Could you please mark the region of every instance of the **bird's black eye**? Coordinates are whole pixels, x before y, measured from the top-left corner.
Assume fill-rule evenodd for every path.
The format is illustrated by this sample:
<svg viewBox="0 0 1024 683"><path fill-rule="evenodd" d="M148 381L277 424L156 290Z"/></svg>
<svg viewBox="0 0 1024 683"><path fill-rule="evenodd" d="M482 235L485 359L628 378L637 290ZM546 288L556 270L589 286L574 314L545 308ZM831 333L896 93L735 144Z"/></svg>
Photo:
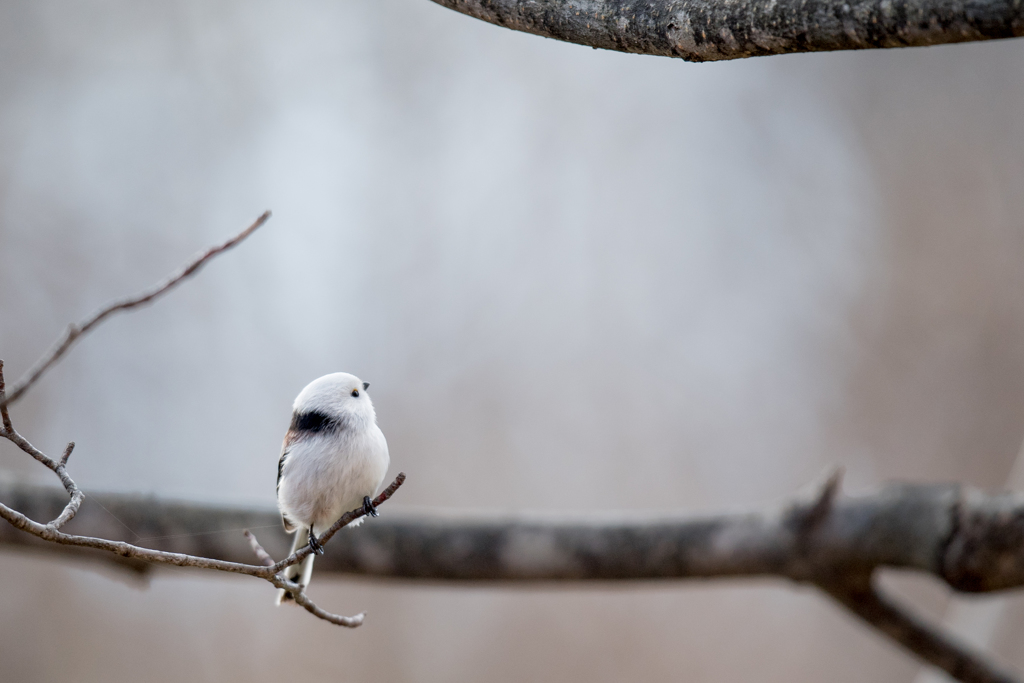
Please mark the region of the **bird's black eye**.
<svg viewBox="0 0 1024 683"><path fill-rule="evenodd" d="M355 397L359 397L359 393L360 393L358 389L353 389L352 393L351 391L351 396Z"/></svg>

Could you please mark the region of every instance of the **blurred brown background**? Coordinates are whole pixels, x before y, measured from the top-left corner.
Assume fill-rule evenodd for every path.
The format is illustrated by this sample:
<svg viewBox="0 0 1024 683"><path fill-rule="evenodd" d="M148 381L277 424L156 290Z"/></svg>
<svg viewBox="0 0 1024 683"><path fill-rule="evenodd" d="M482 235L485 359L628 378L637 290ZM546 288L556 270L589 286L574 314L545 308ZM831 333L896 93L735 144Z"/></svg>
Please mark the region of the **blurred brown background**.
<svg viewBox="0 0 1024 683"><path fill-rule="evenodd" d="M51 453L76 440L71 472L85 490L142 491L165 497L272 506L278 451L294 394L319 374L346 369L368 380L397 470L411 477L389 509L450 508L553 511L672 510L708 512L776 503L835 463L845 465L851 493L887 480L962 481L995 490L1007 485L1024 429L1024 41L876 52L799 55L703 65L598 51L500 30L420 0L110 2L0 2L0 352L14 380L64 328L100 304L153 283L199 249L240 229L269 207L276 215L264 230L153 308L115 318L89 337L13 411L21 431ZM0 681L344 680L432 681L913 681L919 665L810 590L778 582L687 583L529 589L315 579L310 592L326 610L369 613L367 625L349 632L273 604L273 588L246 578L163 571L146 588L107 570L3 550L0 564ZM1019 595L953 600L929 579L895 576L895 590L1022 668L1024 602ZM43 469L0 443L1 476L51 483Z"/></svg>

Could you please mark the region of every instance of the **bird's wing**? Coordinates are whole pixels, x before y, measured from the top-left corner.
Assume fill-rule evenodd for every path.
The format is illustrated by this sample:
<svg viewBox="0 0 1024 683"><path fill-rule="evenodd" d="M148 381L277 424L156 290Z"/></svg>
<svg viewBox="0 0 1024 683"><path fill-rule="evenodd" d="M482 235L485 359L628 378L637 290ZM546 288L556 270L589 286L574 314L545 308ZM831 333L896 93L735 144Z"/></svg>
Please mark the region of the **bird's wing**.
<svg viewBox="0 0 1024 683"><path fill-rule="evenodd" d="M277 478L276 491L279 496L280 493L280 485L283 474L284 465L288 455L289 455L289 450L287 447L282 450L278 465L278 473Z"/></svg>
<svg viewBox="0 0 1024 683"><path fill-rule="evenodd" d="M280 490L280 485L283 474L284 465L293 445L298 441L301 433L295 427L293 418L293 425L286 433L282 446L282 450L278 466L277 486L276 490L279 496Z"/></svg>
<svg viewBox="0 0 1024 683"><path fill-rule="evenodd" d="M276 487L277 495L280 496L280 487L285 463L291 451L291 447L297 438L298 434L295 430L289 429L285 437L280 458L279 457L277 482ZM282 513L282 521L285 531L289 533L293 532L298 526Z"/></svg>

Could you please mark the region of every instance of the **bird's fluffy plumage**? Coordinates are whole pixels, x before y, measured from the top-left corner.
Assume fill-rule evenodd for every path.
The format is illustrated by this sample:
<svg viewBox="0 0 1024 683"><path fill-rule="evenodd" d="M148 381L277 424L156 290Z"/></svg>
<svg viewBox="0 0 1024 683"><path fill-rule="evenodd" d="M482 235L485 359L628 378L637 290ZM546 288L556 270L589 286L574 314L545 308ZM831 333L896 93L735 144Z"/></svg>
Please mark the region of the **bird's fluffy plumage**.
<svg viewBox="0 0 1024 683"><path fill-rule="evenodd" d="M368 385L349 373L333 373L316 379L304 388L295 399L291 425L285 437L278 469L278 504L286 530L296 532L293 551L304 546L310 527L317 536L324 532L344 513L361 506L365 496L373 497L383 482L389 463L388 445L377 424L374 407L366 391ZM300 564L288 568L285 575L292 580L298 575L301 586L308 585L313 559L312 553ZM277 602L287 597L281 590Z"/></svg>

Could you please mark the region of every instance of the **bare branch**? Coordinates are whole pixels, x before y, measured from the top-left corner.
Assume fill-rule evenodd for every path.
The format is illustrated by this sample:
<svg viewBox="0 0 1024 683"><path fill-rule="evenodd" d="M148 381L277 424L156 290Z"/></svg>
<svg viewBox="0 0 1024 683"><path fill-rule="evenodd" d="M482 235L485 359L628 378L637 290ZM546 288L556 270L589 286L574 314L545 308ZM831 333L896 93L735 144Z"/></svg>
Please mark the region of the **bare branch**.
<svg viewBox="0 0 1024 683"><path fill-rule="evenodd" d="M321 545L325 545L340 529L366 514L364 508L360 508L347 513L326 531L318 540ZM377 507L382 503L390 499L394 494L406 480L406 476L403 472L399 472L394 481L379 494L373 501L373 507Z"/></svg>
<svg viewBox="0 0 1024 683"><path fill-rule="evenodd" d="M119 564L127 559L150 563L218 570L246 574L265 579L279 588L286 588L300 605L319 618L344 627L359 627L363 622L365 614L347 617L325 611L310 600L297 585L286 580L280 571L302 560L311 551L293 554L276 564L248 529L244 534L263 566L145 548L131 543L98 537L64 533L59 530L76 516L84 500L84 495L67 473L66 466L75 444L69 443L59 461L55 461L40 451L14 430L7 406L20 397L82 336L114 312L132 309L154 300L199 270L206 261L238 244L270 218L269 210L249 227L231 239L200 254L161 284L139 295L109 305L78 325L70 325L63 339L27 373L27 378L17 384L8 397L5 391L2 360L0 363L0 434L56 473L71 498L52 522L42 525L16 509L0 503L0 516L16 528L51 544L80 549L86 548L106 551L115 555ZM324 534L323 543L340 529L365 514L361 508L345 515ZM374 502L378 506L389 499L406 478L402 473Z"/></svg>
<svg viewBox="0 0 1024 683"><path fill-rule="evenodd" d="M268 579L268 569L258 566L191 556L186 554L163 552L140 547L132 544L85 536L65 534L48 525L39 524L5 505L0 503L0 516L17 528L52 543L103 550L114 553L122 557L134 558L149 562L184 567L192 567L246 574Z"/></svg>
<svg viewBox="0 0 1024 683"><path fill-rule="evenodd" d="M273 567L275 563L271 556L267 553L252 533L247 528L242 532L249 542L252 548L254 553L264 566Z"/></svg>
<svg viewBox="0 0 1024 683"><path fill-rule="evenodd" d="M419 580L520 582L662 580L776 576L805 581L839 572L859 575L884 566L932 573L958 591L987 592L1024 586L1024 542L1012 542L1024 536L1024 497L1012 494L990 495L959 485L899 485L858 497L837 496L827 517L805 536L789 504L754 512L702 517L667 515L606 516L594 520L537 515L497 516L455 514L385 515L354 533L333 537L326 555L317 559L317 572ZM87 537L129 538L105 510L131 522L134 531L155 548L241 563L252 559L252 549L239 532L262 529L261 540L272 556L285 556L289 545L274 508L229 508L118 494L90 494L102 507L85 505L70 528ZM67 500L62 490L18 484L0 484L0 499L33 518L56 517ZM0 544L27 544L28 537L0 527ZM378 505L386 500L391 486L374 501ZM354 510L342 520L359 518L361 510Z"/></svg>
<svg viewBox="0 0 1024 683"><path fill-rule="evenodd" d="M346 513L329 528L318 540L321 546L325 545L340 529L367 514L363 508L359 508ZM308 544L288 558L273 565L274 573L278 573L289 566L299 562L313 552ZM373 500L373 506L376 507L390 498L404 482L407 476L401 471L392 483Z"/></svg>
<svg viewBox="0 0 1024 683"><path fill-rule="evenodd" d="M810 487L812 494L809 500L802 500L799 496L790 507L789 515L793 523L798 526L802 534L807 535L823 521L827 518L838 495L844 473L844 469L840 467L833 470L820 482Z"/></svg>
<svg viewBox="0 0 1024 683"><path fill-rule="evenodd" d="M69 459L75 446L75 442L69 442L65 449L64 453L63 453L59 463L60 466L66 466Z"/></svg>
<svg viewBox="0 0 1024 683"><path fill-rule="evenodd" d="M71 499L65 507L56 518L47 525L55 528L59 528L72 520L82 506L85 496L72 479L63 465L57 465L56 473L60 480L71 495Z"/></svg>
<svg viewBox="0 0 1024 683"><path fill-rule="evenodd" d="M432 0L439 5L499 26L581 45L624 52L674 57L697 62L789 53L922 46L1024 36L1024 6L1015 0L784 0L780 2L699 0Z"/></svg>
<svg viewBox="0 0 1024 683"><path fill-rule="evenodd" d="M922 621L888 598L873 586L869 575L850 577L834 583L822 582L819 586L864 621L913 652L925 661L945 671L954 678L965 683L1016 683L1017 678L997 665L980 652L975 652L965 644Z"/></svg>
<svg viewBox="0 0 1024 683"><path fill-rule="evenodd" d="M76 515L84 499L84 494L77 486L67 473L65 465L75 445L74 442L69 442L55 471L64 486L66 491L71 496L69 501L59 516L47 525L55 529L59 529Z"/></svg>
<svg viewBox="0 0 1024 683"><path fill-rule="evenodd" d="M74 514L67 515L67 510L54 522L44 526L30 519L18 511L0 503L0 516L17 528L52 544L103 550L116 554L120 558L132 558L151 563L216 570L250 575L267 580L278 588L286 588L303 608L318 617L337 625L353 628L361 625L365 617L363 613L350 617L333 614L319 607L300 591L298 586L286 580L280 573L284 569L300 561L306 555L297 553L275 564L248 529L244 534L263 566L214 559L180 553L175 553L144 548L133 544L86 536L64 534L57 529ZM397 479L373 501L376 507L389 499L406 478L401 472ZM359 508L344 515L332 528L334 532L363 515L363 509Z"/></svg>
<svg viewBox="0 0 1024 683"><path fill-rule="evenodd" d="M3 360L0 360L0 423L2 423L2 428L0 428L0 434L6 435L14 432L14 430L7 406L6 395L6 390L3 370L4 366Z"/></svg>
<svg viewBox="0 0 1024 683"><path fill-rule="evenodd" d="M0 503L0 516L19 529L51 543L108 551L121 557L134 558L156 564L216 570L250 575L269 580L282 570L301 561L307 553L296 553L270 567L254 565L244 562L221 560L181 553L156 550L121 541L114 541L96 537L62 533L52 526L39 524L18 511ZM362 516L362 508L348 513L342 517L346 524ZM390 497L382 493L374 501L374 505L380 505ZM389 488L392 494L402 483L398 479ZM404 481L404 474L399 477Z"/></svg>
<svg viewBox="0 0 1024 683"><path fill-rule="evenodd" d="M23 451L51 470L56 471L58 463L33 446L31 443L12 428L10 431L3 432L0 436L6 438L17 446Z"/></svg>
<svg viewBox="0 0 1024 683"><path fill-rule="evenodd" d="M268 220L272 213L267 210L252 224L240 233L223 243L210 248L195 257L161 283L135 296L113 302L78 324L70 324L63 337L27 372L26 377L14 385L10 392L5 398L0 397L0 406L6 417L6 407L21 397L42 375L48 369L61 358L76 341L113 313L138 307L150 303L195 273L208 261L240 243ZM11 431L7 426L9 418L5 417L4 422L6 431Z"/></svg>
<svg viewBox="0 0 1024 683"><path fill-rule="evenodd" d="M5 406L2 410L4 417L4 428L0 435L16 444L24 451L55 472L71 498L59 516L48 525L57 530L75 516L85 496L77 487L66 472L65 466L75 446L74 442L70 442L66 448L59 463L54 461L37 449L23 437L15 431L12 424ZM2 361L0 363L0 399L3 399L3 388L4 382Z"/></svg>
<svg viewBox="0 0 1024 683"><path fill-rule="evenodd" d="M301 591L299 586L290 582L282 581L278 582L274 582L277 587L287 590L289 595L293 598L296 603L319 618L340 626L352 628L360 626L364 621L365 617L365 613L360 613L352 617L348 617L334 614L323 610L313 603L305 593Z"/></svg>
<svg viewBox="0 0 1024 683"><path fill-rule="evenodd" d="M341 626L352 628L361 626L365 618L365 613L361 613L351 617L346 617L328 612L315 605L304 592L299 584L287 580L283 574L276 574L270 581L277 587L286 591L296 603L319 618ZM253 551L263 564L268 567L274 567L275 563L270 555L266 552L253 534L246 528L243 533L249 542ZM398 487L393 485L395 490Z"/></svg>
<svg viewBox="0 0 1024 683"><path fill-rule="evenodd" d="M163 282L139 295L112 303L78 325L70 325L64 337L27 373L26 378L16 385L8 396L5 391L2 360L0 363L0 434L56 473L71 498L53 520L44 526L13 507L0 503L0 516L13 527L44 541L43 546L62 546L77 550L88 549L107 551L122 566L127 560L130 567L138 570L139 562L234 572L262 578L279 587L286 587L306 610L320 618L341 626L356 627L363 623L364 614L347 617L326 612L301 593L298 586L287 581L279 572L301 561L310 551L295 553L276 563L247 529L244 534L263 566L210 558L199 555L146 548L136 544L95 536L62 533L60 529L75 518L86 498L65 469L75 444L69 443L59 461L52 460L14 430L7 406L20 397L82 336L114 312L132 309L153 301L199 270L208 260L238 244L270 218L269 210L235 237L200 254ZM365 513L360 508L346 514L328 530L321 542L326 542L333 534ZM389 499L406 478L400 473L395 481L373 503L378 506ZM156 539L176 538L173 533Z"/></svg>
<svg viewBox="0 0 1024 683"><path fill-rule="evenodd" d="M867 579L877 567L909 568L931 573L961 591L992 591L1024 586L1024 497L1010 494L990 495L953 485L892 485L866 497L848 498L838 495L838 474L834 474L808 499L759 512L700 518L674 516L614 518L588 522L537 516L496 518L444 515L406 517L387 515L355 533L339 535L317 562L317 572L435 581L510 582L670 580L740 577L779 577L819 586L863 618L875 600L864 592ZM163 502L128 496L96 495L101 504L133 520L148 533L165 537L191 530L200 533L156 542L198 551L224 561L245 562L254 552L250 544L231 545L211 530L266 527L278 521L275 509L245 510ZM903 614L900 608L880 597L887 621L867 621L928 662L965 676L975 670L997 677L960 679L1012 681L995 665L929 626ZM61 492L23 486L0 486L0 497L43 516L61 507ZM98 511L84 510L75 521L82 532L95 535L117 533L116 527ZM263 538L281 553L287 552L288 539L278 525ZM18 542L27 535L0 530L0 544ZM374 502L383 502L401 481L401 477ZM916 627L882 628L887 623L901 624L908 619ZM362 509L347 514L340 522L357 518ZM922 636L922 632L934 634L935 643Z"/></svg>
<svg viewBox="0 0 1024 683"><path fill-rule="evenodd" d="M777 576L816 584L872 625L926 660L971 683L1008 683L1012 679L983 658L912 618L884 599L869 585L872 572L879 566L911 567L934 573L961 590L991 590L1024 584L1024 500L961 493L957 487L892 487L866 499L838 500L841 471L831 475L809 501L799 501L779 510L703 520L669 519L593 524L532 520L388 523L374 525L378 534L347 535L350 570L381 576L495 580L624 579L747 576ZM131 543L97 535L69 534L59 530L78 516L85 498L65 468L75 445L71 441L58 462L48 457L15 431L7 409L84 334L111 314L150 302L198 270L207 260L239 243L269 218L269 211L236 237L203 253L163 283L141 295L111 304L68 332L7 397L0 360L0 434L57 474L70 498L50 524L42 525L18 510L36 508L47 493L3 490L24 503L13 507L0 503L0 515L14 527L44 542L35 547L105 550L114 561L201 568L254 576L290 593L298 604L317 617L348 628L362 625L365 614L347 618L321 609L281 573L313 552L308 545L277 563L247 528L243 534L262 565L215 556L231 546L215 546L212 556L138 546L144 540L186 543L210 533L164 533L146 538L129 528L137 540ZM324 545L343 527L365 515L362 506L345 514L318 539ZM406 480L403 472L373 502L376 507L387 501ZM0 542L25 543L25 536L0 530ZM161 506L148 500L135 517ZM204 520L224 516L217 511L203 510ZM164 511L158 525L174 519ZM124 499L109 504L125 507Z"/></svg>

